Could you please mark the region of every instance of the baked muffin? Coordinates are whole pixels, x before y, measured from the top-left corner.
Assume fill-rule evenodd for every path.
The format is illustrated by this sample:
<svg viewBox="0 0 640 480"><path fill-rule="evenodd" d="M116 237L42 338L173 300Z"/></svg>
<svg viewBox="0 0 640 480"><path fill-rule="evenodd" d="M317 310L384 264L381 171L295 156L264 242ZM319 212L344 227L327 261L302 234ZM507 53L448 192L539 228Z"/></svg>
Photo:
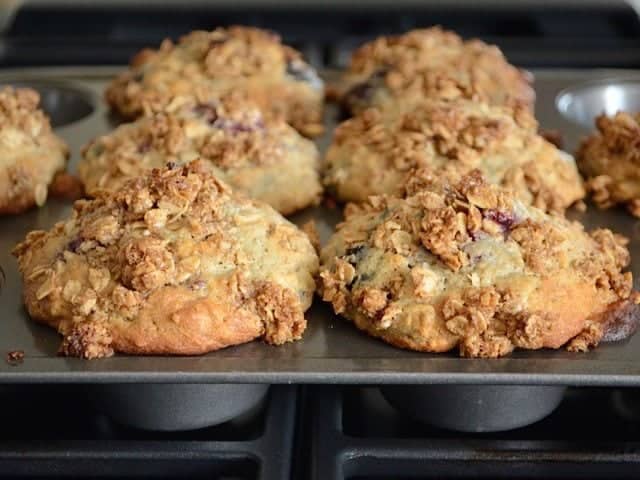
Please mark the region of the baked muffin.
<svg viewBox="0 0 640 480"><path fill-rule="evenodd" d="M158 169L128 182L119 190L76 202L71 218L56 224L51 231L32 231L14 250L24 282L24 302L31 317L58 330L64 337L60 351L63 355L93 358L110 356L115 352L134 354L199 354L261 338L270 344L278 345L301 338L306 326L304 313L311 303L315 287L314 278L318 265L317 256L306 235L264 203L233 195L228 187L207 171L200 161L180 167Z"/></svg>
<svg viewBox="0 0 640 480"><path fill-rule="evenodd" d="M264 118L257 108L248 106L227 95L223 100L201 104L191 101L178 105L174 102L165 111L141 118L133 123L120 126L114 131L93 141L85 147L78 171L87 193L92 196L102 189L117 190L130 178L138 177L153 168L159 168L170 162L179 166L200 157L212 172L232 187L246 192L252 197L266 202L283 214L289 214L313 204L319 199L322 189L319 178L319 154L313 142L302 137L291 127L282 120Z"/></svg>
<svg viewBox="0 0 640 480"><path fill-rule="evenodd" d="M346 210L346 218L321 252L320 291L323 299L331 303L335 312L354 322L359 329L398 347L427 352L444 352L457 348L463 357L500 357L517 348L530 349L566 347L570 350L583 351L598 344L604 334L620 321L637 323L637 295L632 292L632 275L623 271L630 261L623 238L603 228L587 234L579 224L526 205L505 190L485 182L477 171L452 186L430 172L418 171L408 184L405 198L376 196L360 206L353 204Z"/></svg>
<svg viewBox="0 0 640 480"><path fill-rule="evenodd" d="M39 94L33 89L5 87L0 90L0 165L0 214L15 214L20 213L36 205L43 206L47 198L48 188L57 172L64 170L68 156L68 149L64 142L53 133L48 118L38 107L40 99Z"/></svg>
<svg viewBox="0 0 640 480"><path fill-rule="evenodd" d="M424 100L402 112L382 112L377 109L369 109L337 126L333 142L326 155L325 186L340 201L363 202L371 195L396 194L401 191L408 171L415 167L427 167L452 180L478 168L490 182L512 189L521 201L549 211L561 212L573 203L583 198L585 193L574 160L537 134L537 122L528 110L520 105L513 108L491 106L487 104L465 100L452 102L441 100Z"/></svg>
<svg viewBox="0 0 640 480"><path fill-rule="evenodd" d="M582 141L576 154L579 169L586 179L586 185L596 205L601 208L608 208L616 204L624 204L634 216L640 217L640 114L633 114L621 112L612 117L601 115L596 120L597 131Z"/></svg>
<svg viewBox="0 0 640 480"><path fill-rule="evenodd" d="M535 97L531 84L531 75L509 64L498 47L488 44L476 39L465 41L453 32L434 27L433 28L413 30L401 35L384 36L363 45L354 52L348 69L339 88L343 105L354 114L370 107L392 108L426 98L454 99L461 98L480 100L497 105L509 105L520 102L533 109Z"/></svg>
<svg viewBox="0 0 640 480"><path fill-rule="evenodd" d="M200 100L207 101L231 90L242 92L272 115L284 116L296 129L311 137L323 132L322 120L324 89L323 83L313 68L306 63L299 52L281 43L279 36L269 31L248 27L235 26L227 28L219 28L212 31L194 31L183 37L175 44L165 39L158 50L143 49L132 61L129 69L117 77L106 90L106 99L113 109L126 118L134 118L142 114L145 108L156 108L168 104L177 95L197 95Z"/></svg>

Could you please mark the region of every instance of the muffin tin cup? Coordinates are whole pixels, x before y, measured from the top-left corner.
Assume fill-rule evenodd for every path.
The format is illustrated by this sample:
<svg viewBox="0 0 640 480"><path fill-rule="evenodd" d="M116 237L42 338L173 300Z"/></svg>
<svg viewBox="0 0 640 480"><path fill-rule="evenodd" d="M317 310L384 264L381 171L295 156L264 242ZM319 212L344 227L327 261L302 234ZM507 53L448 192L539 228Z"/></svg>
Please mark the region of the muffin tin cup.
<svg viewBox="0 0 640 480"><path fill-rule="evenodd" d="M640 112L640 79L616 79L612 78L578 84L567 88L559 92L555 102L558 112L567 120L587 130L592 130L594 126L594 119L603 113L609 116L615 115L618 111L633 112Z"/></svg>
<svg viewBox="0 0 640 480"><path fill-rule="evenodd" d="M381 387L381 392L388 402L398 410L418 420L437 427L464 432L492 432L509 430L532 424L551 414L559 406L567 387L557 386L466 385L403 385Z"/></svg>
<svg viewBox="0 0 640 480"><path fill-rule="evenodd" d="M91 91L67 82L59 82L43 80L33 80L17 78L15 80L3 78L0 82L0 87L11 86L18 88L30 88L38 92L40 96L40 107L48 116L53 128L60 128L87 118L92 115L96 108L97 100Z"/></svg>
<svg viewBox="0 0 640 480"><path fill-rule="evenodd" d="M180 382L207 382L214 391L199 403L208 410L217 399L216 386L223 383L334 383L379 385L387 383L428 384L448 383L437 387L442 392L449 391L452 383L493 387L505 390L507 386L518 385L534 393L538 387L525 387L521 385L640 386L640 333L625 341L599 347L594 352L575 354L559 351L521 351L508 361L476 361L444 355L433 356L400 351L364 335L347 322L335 316L327 305L318 300L308 313L309 329L301 341L275 348L252 345L234 347L234 353L216 352L193 360L166 356L142 357L118 355L112 359L89 361L65 358L56 355L60 342L58 332L30 321L22 305L21 295L22 287L15 260L8 252L32 229L49 229L53 223L69 215L70 203L52 197L44 207L19 216L0 218L0 264L7 277L0 291L0 302L3 312L0 324L0 352L23 350L26 358L19 366L0 361L0 381L8 383L83 383L83 391L95 382L137 382L141 399L150 384L166 383L177 388ZM77 93L71 105L88 102L91 108L72 106L72 121L56 131L71 147L70 172L74 174L82 147L91 139L115 127L107 105L101 99L105 86L122 68L116 67L65 67L58 68L7 70L0 73L0 84L28 85L40 90L42 85ZM590 131L571 122L557 110L555 100L561 90L593 80L599 83L623 82L635 75L640 83L640 72L537 70L536 75L538 99L535 113L543 127L562 131L567 151L573 151L580 137ZM631 239L632 269L636 278L640 278L639 226L624 210L614 209L603 211L590 208L586 213L573 214L591 229L607 226ZM316 219L323 240L340 216L340 209L321 208L301 213L293 219L299 224L311 218ZM327 135L317 143L326 147L337 116L336 109L327 108ZM150 428L162 428L169 415L158 414L161 418L148 422ZM53 101L54 107L44 107L51 113L69 111ZM191 400L174 392L176 403L189 404ZM238 395L239 400L260 396L249 387L248 395ZM193 428L185 422L174 421L174 428ZM142 420L124 418L121 423L138 424ZM213 422L224 421L216 414ZM202 420L196 426L211 422ZM111 411L107 405L100 408Z"/></svg>
<svg viewBox="0 0 640 480"><path fill-rule="evenodd" d="M105 384L88 386L91 398L96 408L118 423L140 429L162 431L192 430L220 424L242 415L259 406L263 401L269 389L268 384Z"/></svg>

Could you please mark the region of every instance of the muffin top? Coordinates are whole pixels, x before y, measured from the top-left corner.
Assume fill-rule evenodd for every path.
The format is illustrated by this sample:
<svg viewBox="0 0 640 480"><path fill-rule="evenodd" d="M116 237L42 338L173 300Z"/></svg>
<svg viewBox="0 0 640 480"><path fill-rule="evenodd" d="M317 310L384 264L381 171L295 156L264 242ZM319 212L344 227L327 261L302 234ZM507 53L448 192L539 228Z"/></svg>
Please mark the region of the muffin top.
<svg viewBox="0 0 640 480"><path fill-rule="evenodd" d="M640 217L640 142L640 114L636 113L619 112L612 117L601 115L597 117L595 122L597 130L582 141L576 154L578 165L582 173L587 179L587 188L592 192L595 203L602 208L607 208L619 203L626 204L632 215Z"/></svg>
<svg viewBox="0 0 640 480"><path fill-rule="evenodd" d="M162 108L178 95L192 95L210 99L223 92L231 90L243 90L250 97L265 93L274 85L289 82L306 86L311 90L322 92L323 84L314 69L305 62L299 52L281 43L279 35L266 30L241 26L234 26L226 28L218 28L212 31L194 31L184 36L176 44L166 38L158 50L144 49L131 62L130 69L122 73L111 83L106 92L107 101L126 117L139 116L145 108ZM280 96L283 92L273 91L273 95Z"/></svg>
<svg viewBox="0 0 640 480"><path fill-rule="evenodd" d="M285 214L313 203L322 190L318 178L319 154L313 142L302 137L282 120L266 117L256 106L241 99L236 94L227 94L216 100L201 103L189 98L175 99L166 109L120 127L108 134L97 138L85 147L79 169L79 174L89 196L102 189L115 190L122 186L124 182L153 168L160 168L169 162L180 165L199 158L217 175L232 186L268 203ZM289 189L283 188L290 179L296 179L304 184L304 191L299 191L294 184Z"/></svg>
<svg viewBox="0 0 640 480"><path fill-rule="evenodd" d="M371 194L397 194L402 188L409 170L416 167L427 167L450 179L458 178L474 169L479 169L489 182L511 188L522 201L550 211L561 211L584 196L584 190L573 159L559 150L537 134L537 122L529 111L520 104L513 108L492 106L485 103L466 100L450 101L432 99L421 101L401 111L392 112L370 109L342 123L336 130L334 140L327 153L326 185L343 201L364 201Z"/></svg>
<svg viewBox="0 0 640 480"><path fill-rule="evenodd" d="M530 76L507 62L499 48L476 39L465 41L453 32L434 27L433 28L413 30L401 35L380 37L356 49L344 78L343 101L354 113L370 106L390 108L397 102L410 102L418 98L441 98L446 99L463 98L486 101L493 104L502 105L521 103L532 109L535 98L535 94L530 84Z"/></svg>
<svg viewBox="0 0 640 480"><path fill-rule="evenodd" d="M0 213L18 213L34 205L42 206L46 201L48 187L57 171L63 170L68 156L68 147L52 131L49 119L39 107L40 96L36 91L28 88L4 87L0 93Z"/></svg>
<svg viewBox="0 0 640 480"><path fill-rule="evenodd" d="M463 356L495 357L507 354L515 348L536 349L546 347L557 348L568 343L570 349L583 350L598 343L620 302L631 302L631 274L621 271L630 262L624 239L603 228L586 234L581 225L525 205L507 191L488 184L477 171L453 185L427 170L414 171L403 198L378 196L359 206L347 207L346 218L321 253L320 289L324 300L331 302L336 312L352 320L358 327L399 347L432 352L447 351L457 346Z"/></svg>
<svg viewBox="0 0 640 480"><path fill-rule="evenodd" d="M155 169L148 174L129 181L119 190L102 194L95 199L76 201L71 218L57 224L49 231L33 231L14 249L24 281L24 301L32 317L57 328L66 337L61 349L64 354L89 358L111 355L114 351L148 354L160 353L189 354L201 353L263 337L270 343L279 344L300 338L306 325L303 313L312 301L317 257L306 235L265 204L233 195L227 186L205 170L201 162L194 162L179 168Z"/></svg>

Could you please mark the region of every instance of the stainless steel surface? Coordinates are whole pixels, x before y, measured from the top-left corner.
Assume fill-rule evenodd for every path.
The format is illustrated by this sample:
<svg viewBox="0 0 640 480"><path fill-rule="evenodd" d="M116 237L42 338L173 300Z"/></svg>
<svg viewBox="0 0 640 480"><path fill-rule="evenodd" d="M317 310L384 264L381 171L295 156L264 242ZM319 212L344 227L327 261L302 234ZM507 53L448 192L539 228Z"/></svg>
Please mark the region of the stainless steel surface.
<svg viewBox="0 0 640 480"><path fill-rule="evenodd" d="M561 402L566 388L561 386L453 385L394 385L381 388L382 393L392 406L413 418L441 428L466 432L493 432L510 430L532 424L544 418L553 412Z"/></svg>
<svg viewBox="0 0 640 480"><path fill-rule="evenodd" d="M308 314L309 326L303 340L280 347L270 347L259 341L197 357L132 357L119 355L112 358L93 361L59 357L55 354L60 341L56 332L29 320L23 309L20 298L21 287L14 260L8 252L30 229L50 227L56 220L68 214L71 206L52 200L44 207L21 216L0 219L0 263L6 274L6 282L0 294L0 354L13 350L25 350L24 363L13 367L0 358L0 382L70 382L225 383L443 383L501 385L553 384L558 385L640 385L640 334L622 343L605 344L586 354L574 354L562 350L525 352L517 352L506 358L494 360L458 358L456 354L434 355L399 350L360 333L349 323L333 315L329 307L318 300ZM543 127L558 129L563 132L567 149L571 152L580 137L589 131L564 118L555 108L555 96L564 88L587 81L608 78L640 79L640 72L588 71L537 71L537 114ZM36 71L7 72L0 75L0 84L4 78L41 79L70 82L99 99L105 83L117 70L109 68L47 69ZM637 280L640 275L640 223L621 210L603 212L590 208L586 214L572 213L590 228L605 225L631 237L632 267ZM98 100L94 112L83 120L64 126L56 131L69 142L73 152L72 171L75 166L81 146L91 138L111 129L107 108ZM302 221L314 216L318 221L321 235L325 240L339 216L337 212L317 210L296 216L295 221Z"/></svg>
<svg viewBox="0 0 640 480"><path fill-rule="evenodd" d="M610 116L620 111L636 112L640 111L640 80L617 80L613 81L605 81L591 82L570 87L560 92L556 98L556 105L561 114L571 121L585 128L593 128L594 118L603 113Z"/></svg>

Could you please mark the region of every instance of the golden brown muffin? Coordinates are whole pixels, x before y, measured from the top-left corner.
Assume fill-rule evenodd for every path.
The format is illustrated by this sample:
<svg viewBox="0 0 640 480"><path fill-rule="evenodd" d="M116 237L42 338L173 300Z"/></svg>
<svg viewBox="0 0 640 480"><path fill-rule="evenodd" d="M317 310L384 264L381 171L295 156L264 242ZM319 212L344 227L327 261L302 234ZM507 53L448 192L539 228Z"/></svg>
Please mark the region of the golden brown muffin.
<svg viewBox="0 0 640 480"><path fill-rule="evenodd" d="M144 50L133 59L129 69L117 77L106 90L106 99L113 109L129 119L141 116L145 108L158 109L171 102L175 96L197 96L200 100L207 101L231 90L243 93L267 112L276 116L284 116L288 122L305 135L314 136L322 133L323 98L324 94L323 84L314 69L303 60L300 53L281 43L278 35L268 31L249 27L234 26L210 31L195 31L181 38L176 45L166 38L158 50Z"/></svg>
<svg viewBox="0 0 640 480"><path fill-rule="evenodd" d="M640 114L631 114L619 111L613 118L602 115L596 119L597 131L583 140L576 154L579 169L586 178L586 185L598 207L607 208L617 204L624 204L634 216L640 217Z"/></svg>
<svg viewBox="0 0 640 480"><path fill-rule="evenodd" d="M0 214L15 214L20 213L36 205L41 206L45 203L49 186L56 173L64 169L68 155L68 149L64 142L53 133L48 118L38 107L40 99L39 94L33 89L5 87L0 92Z"/></svg>
<svg viewBox="0 0 640 480"><path fill-rule="evenodd" d="M211 101L205 104L189 101L180 105L172 104L165 111L141 118L93 141L85 147L78 171L87 193L92 196L102 189L115 190L121 187L127 180L141 175L150 169L163 167L168 161L180 166L196 158L202 159L212 172L232 187L243 191L253 198L266 202L283 214L290 214L317 202L322 192L319 176L319 154L313 142L300 136L296 131L282 120L265 118L257 108L237 101L230 95L218 101Z"/></svg>
<svg viewBox="0 0 640 480"><path fill-rule="evenodd" d="M638 314L631 273L622 273L630 261L624 239L605 228L586 234L581 225L525 205L506 191L485 182L477 171L465 177L456 185L450 185L429 171L416 171L404 197L372 196L367 204L347 207L346 218L321 252L320 293L325 301L331 302L335 312L354 322L357 327L398 347L427 352L445 352L457 347L461 355L472 357L500 357L516 349L566 348L581 351L597 345L604 333L623 317L631 314L637 324Z"/></svg>
<svg viewBox="0 0 640 480"><path fill-rule="evenodd" d="M342 92L342 103L354 114L370 107L394 108L427 98L453 99L462 98L485 101L497 105L525 104L528 108L533 109L535 94L532 88L530 75L508 63L499 48L476 39L464 41L454 32L444 30L439 27L413 30L401 35L380 37L362 46L354 52L348 69L339 88Z"/></svg>
<svg viewBox="0 0 640 480"><path fill-rule="evenodd" d="M341 201L363 202L371 195L396 194L402 190L408 171L416 167L427 167L454 181L474 169L479 169L489 182L511 188L521 201L549 211L562 212L573 203L583 198L585 194L582 182L573 159L537 134L537 122L526 108L517 105L514 109L465 100L449 101L441 100L424 100L401 112L380 111L371 108L337 126L333 142L326 155L325 186Z"/></svg>
<svg viewBox="0 0 640 480"><path fill-rule="evenodd" d="M71 218L57 224L49 231L33 231L14 250L24 282L24 302L31 318L56 328L65 337L60 350L64 355L92 358L109 356L116 352L135 354L199 354L261 338L274 345L300 339L306 327L304 312L311 304L318 258L306 235L265 204L231 194L229 188L206 170L200 161L179 168L155 169L147 175L127 182L120 190L76 202Z"/></svg>

